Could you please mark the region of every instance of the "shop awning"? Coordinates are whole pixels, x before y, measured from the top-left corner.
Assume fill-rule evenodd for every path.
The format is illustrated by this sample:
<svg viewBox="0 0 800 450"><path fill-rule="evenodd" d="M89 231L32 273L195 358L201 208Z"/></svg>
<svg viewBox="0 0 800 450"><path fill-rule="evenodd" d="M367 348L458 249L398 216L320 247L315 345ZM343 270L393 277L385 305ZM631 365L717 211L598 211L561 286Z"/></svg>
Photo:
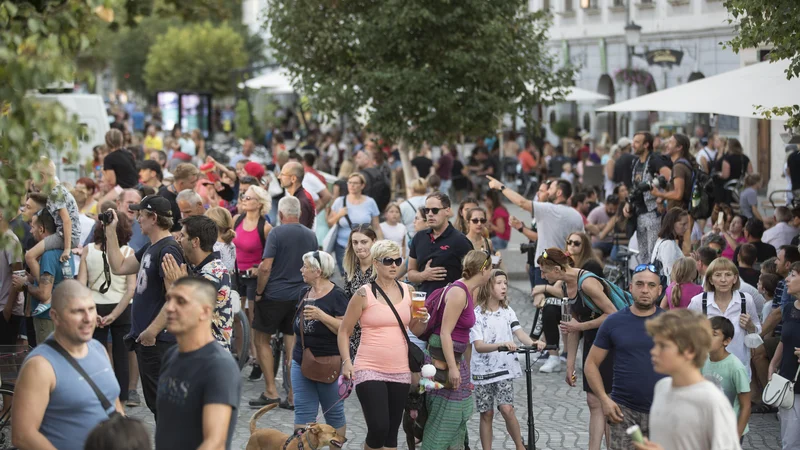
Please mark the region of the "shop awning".
<svg viewBox="0 0 800 450"><path fill-rule="evenodd" d="M782 60L774 63L763 62L680 85L597 109L598 112L650 111L688 113L707 113L763 119L763 115L757 112L755 105L760 105L768 108L800 104L800 78L787 79L785 71L789 64L789 60Z"/></svg>

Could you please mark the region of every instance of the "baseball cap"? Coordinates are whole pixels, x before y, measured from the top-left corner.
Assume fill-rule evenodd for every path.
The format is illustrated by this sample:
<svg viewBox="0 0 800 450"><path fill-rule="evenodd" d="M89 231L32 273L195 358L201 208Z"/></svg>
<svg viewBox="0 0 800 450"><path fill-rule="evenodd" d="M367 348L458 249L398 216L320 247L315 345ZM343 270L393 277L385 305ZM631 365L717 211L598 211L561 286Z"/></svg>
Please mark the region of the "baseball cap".
<svg viewBox="0 0 800 450"><path fill-rule="evenodd" d="M618 147L622 148L630 146L633 142L627 137L623 137L619 139L617 143Z"/></svg>
<svg viewBox="0 0 800 450"><path fill-rule="evenodd" d="M128 208L132 211L148 211L164 217L172 217L171 203L165 198L159 195L145 196L138 205L132 205Z"/></svg>
<svg viewBox="0 0 800 450"><path fill-rule="evenodd" d="M260 164L253 161L249 161L244 167L245 172L249 175L259 179L263 177L265 172L264 167Z"/></svg>

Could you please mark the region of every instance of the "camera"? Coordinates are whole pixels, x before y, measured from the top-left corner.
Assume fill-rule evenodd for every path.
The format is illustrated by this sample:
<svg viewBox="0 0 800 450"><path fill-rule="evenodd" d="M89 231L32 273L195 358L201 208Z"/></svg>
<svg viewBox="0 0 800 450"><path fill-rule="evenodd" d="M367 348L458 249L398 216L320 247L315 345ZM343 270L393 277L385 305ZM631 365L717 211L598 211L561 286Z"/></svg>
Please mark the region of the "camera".
<svg viewBox="0 0 800 450"><path fill-rule="evenodd" d="M649 182L641 182L635 185L630 192L629 197L630 203L634 210L634 215L642 214L647 212L647 210L644 199L644 194L649 192L654 188L659 189L663 189L667 187L667 181L665 177L661 175L657 175Z"/></svg>
<svg viewBox="0 0 800 450"><path fill-rule="evenodd" d="M108 211L103 212L98 215L98 218L103 225L109 225L113 222L114 218L113 214L110 210L106 210Z"/></svg>
<svg viewBox="0 0 800 450"><path fill-rule="evenodd" d="M536 243L534 242L530 242L528 243L524 243L520 244L520 250L521 254L524 254L530 251L534 251L535 252L536 247Z"/></svg>

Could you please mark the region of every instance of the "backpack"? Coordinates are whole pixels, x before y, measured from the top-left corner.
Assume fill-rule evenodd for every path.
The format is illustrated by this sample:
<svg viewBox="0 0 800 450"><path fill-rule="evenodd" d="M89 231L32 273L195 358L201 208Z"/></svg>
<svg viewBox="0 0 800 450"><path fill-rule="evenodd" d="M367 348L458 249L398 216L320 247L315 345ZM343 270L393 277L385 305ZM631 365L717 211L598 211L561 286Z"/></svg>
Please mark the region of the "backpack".
<svg viewBox="0 0 800 450"><path fill-rule="evenodd" d="M388 181L378 168L368 168L361 171L361 173L366 177L366 186L363 191L363 194L372 198L377 204L379 211L382 213L390 202L391 198L391 190Z"/></svg>
<svg viewBox="0 0 800 450"><path fill-rule="evenodd" d="M454 282L433 291L426 299L425 306L430 316L426 329L418 338L423 341L427 341L433 333L436 327L441 325L442 318L444 313L445 305L444 299L447 292L451 286L458 286L466 291L463 284Z"/></svg>
<svg viewBox="0 0 800 450"><path fill-rule="evenodd" d="M618 311L630 307L633 303L633 298L630 292L625 291L615 284L611 283L591 272L585 271L580 271L578 283L578 293L586 305L593 311L599 314L605 313L593 303L590 297L584 295L581 286L586 279L592 277L597 279L603 287L605 293L611 301Z"/></svg>
<svg viewBox="0 0 800 450"><path fill-rule="evenodd" d="M741 302L741 314L747 314L746 303L746 298L743 292L739 291ZM703 315L707 316L707 292L702 293L702 307Z"/></svg>
<svg viewBox="0 0 800 450"><path fill-rule="evenodd" d="M694 168L684 157L675 162L686 165L692 172L692 178L688 190L689 194L688 201L688 214L695 220L707 219L710 215L714 199L712 177L708 174L698 168Z"/></svg>
<svg viewBox="0 0 800 450"><path fill-rule="evenodd" d="M258 222L257 228L262 247L263 248L266 243L266 236L264 233L264 228L267 222L266 218L264 216L260 216ZM239 216L235 222L233 228L235 230L242 223L246 216L244 213L239 215Z"/></svg>

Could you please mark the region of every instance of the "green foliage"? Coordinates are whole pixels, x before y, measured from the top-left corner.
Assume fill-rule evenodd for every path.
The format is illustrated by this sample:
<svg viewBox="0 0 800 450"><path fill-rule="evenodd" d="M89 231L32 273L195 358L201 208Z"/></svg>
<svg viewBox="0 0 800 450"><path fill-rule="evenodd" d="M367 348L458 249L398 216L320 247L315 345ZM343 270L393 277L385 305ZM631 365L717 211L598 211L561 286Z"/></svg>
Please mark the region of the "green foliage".
<svg viewBox="0 0 800 450"><path fill-rule="evenodd" d="M253 136L253 130L250 124L250 110L246 100L243 99L238 101L235 107L235 115L234 124L236 137L240 139L245 139Z"/></svg>
<svg viewBox="0 0 800 450"><path fill-rule="evenodd" d="M520 110L531 111L539 104L548 104L560 100L574 73L571 68L557 68L557 60L545 48L550 17L543 11L529 13L527 0L465 0L458 2L447 0L388 0L380 2L365 0L274 0L270 3L268 22L278 62L292 73L298 86L310 99L316 111L353 113L361 106L370 104L370 128L388 139L416 143L458 133L482 134L495 128L500 114Z"/></svg>
<svg viewBox="0 0 800 450"><path fill-rule="evenodd" d="M144 69L150 49L157 38L173 26L177 26L181 23L176 19L150 17L144 19L135 27L127 27L119 31L117 38L113 41L104 43L105 46L113 45L113 55L110 59L113 63L113 69L119 88L132 90L144 96L150 95L144 79Z"/></svg>
<svg viewBox="0 0 800 450"><path fill-rule="evenodd" d="M790 59L790 64L786 72L787 79L800 76L800 2L796 0L725 0L724 5L732 16L728 21L736 26L738 34L727 43L735 52L750 48L769 48L770 52L768 56L771 61ZM800 126L800 106L795 105L781 108L775 108L768 111L773 115L790 114L789 126L793 127Z"/></svg>
<svg viewBox="0 0 800 450"><path fill-rule="evenodd" d="M124 8L126 15L125 24L132 27L137 25L145 17L162 18L171 17L190 22L241 20L241 0L124 0Z"/></svg>
<svg viewBox="0 0 800 450"><path fill-rule="evenodd" d="M63 107L55 103L35 102L27 93L58 81L73 81L76 77L76 56L91 46L97 30L103 24L94 16L93 9L107 2L98 0L68 0L59 2L39 2L35 4L0 0L0 162L0 208L7 219L13 217L26 192L25 180L33 179L32 166L45 153L77 148L79 129L76 118L68 116Z"/></svg>
<svg viewBox="0 0 800 450"><path fill-rule="evenodd" d="M173 90L206 92L221 96L233 93L233 85L229 70L245 66L247 62L242 36L227 25L214 26L209 22L178 28L171 28L164 34L157 37L155 43L151 46L144 69L144 78L148 91Z"/></svg>
<svg viewBox="0 0 800 450"><path fill-rule="evenodd" d="M572 122L567 118L561 118L551 128L554 134L555 134L561 139L562 139L568 136L573 126Z"/></svg>

